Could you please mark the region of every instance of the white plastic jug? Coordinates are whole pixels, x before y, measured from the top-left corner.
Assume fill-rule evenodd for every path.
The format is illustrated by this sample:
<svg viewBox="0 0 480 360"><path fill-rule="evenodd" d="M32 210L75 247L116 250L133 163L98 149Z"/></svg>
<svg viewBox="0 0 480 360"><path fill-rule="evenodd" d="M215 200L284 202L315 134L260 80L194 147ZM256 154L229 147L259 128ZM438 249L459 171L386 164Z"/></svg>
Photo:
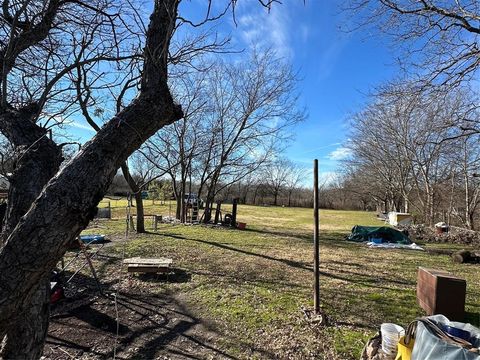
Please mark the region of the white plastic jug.
<svg viewBox="0 0 480 360"><path fill-rule="evenodd" d="M380 328L382 336L382 349L387 359L393 359L397 352L397 345L399 341L400 337L405 335L405 331L403 327L392 323L383 323Z"/></svg>

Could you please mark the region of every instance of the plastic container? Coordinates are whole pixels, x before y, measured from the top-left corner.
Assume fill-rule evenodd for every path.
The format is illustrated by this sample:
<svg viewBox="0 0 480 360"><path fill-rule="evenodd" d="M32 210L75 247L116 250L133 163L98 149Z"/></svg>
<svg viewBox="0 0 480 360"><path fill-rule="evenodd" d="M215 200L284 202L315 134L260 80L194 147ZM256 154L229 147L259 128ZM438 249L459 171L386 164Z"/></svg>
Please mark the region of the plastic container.
<svg viewBox="0 0 480 360"><path fill-rule="evenodd" d="M395 360L411 360L412 353L414 344L414 340L412 337L408 345L405 343L405 336L403 336L399 339L398 346L398 352L395 358Z"/></svg>
<svg viewBox="0 0 480 360"><path fill-rule="evenodd" d="M246 223L241 222L237 222L237 229L244 230L245 230L246 226Z"/></svg>
<svg viewBox="0 0 480 360"><path fill-rule="evenodd" d="M383 243L383 239L381 238L377 238L374 237L370 238L370 241L374 243L375 244L381 244Z"/></svg>
<svg viewBox="0 0 480 360"><path fill-rule="evenodd" d="M401 337L405 335L405 331L403 327L392 323L383 323L380 328L382 336L382 349L387 359L393 359L397 353L397 345Z"/></svg>
<svg viewBox="0 0 480 360"><path fill-rule="evenodd" d="M470 341L471 335L469 332L458 328L447 325L443 325L441 326L445 332L451 335L462 339L468 341Z"/></svg>

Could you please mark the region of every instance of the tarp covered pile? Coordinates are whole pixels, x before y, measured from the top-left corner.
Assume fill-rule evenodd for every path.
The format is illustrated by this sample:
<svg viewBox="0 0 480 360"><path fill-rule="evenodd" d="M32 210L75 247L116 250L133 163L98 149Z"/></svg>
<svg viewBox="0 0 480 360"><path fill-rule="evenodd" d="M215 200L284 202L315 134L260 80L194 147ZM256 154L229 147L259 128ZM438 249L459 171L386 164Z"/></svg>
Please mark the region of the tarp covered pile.
<svg viewBox="0 0 480 360"><path fill-rule="evenodd" d="M381 239L381 242L382 243L395 243L407 245L412 243L408 237L402 232L390 227L381 227L363 226L357 225L353 227L351 234L348 236L348 240L358 242L366 242L371 241L376 242L380 242L380 241L376 239Z"/></svg>
<svg viewBox="0 0 480 360"><path fill-rule="evenodd" d="M365 242L369 247L402 249L419 250L425 250L411 241L405 233L390 227L377 227L357 225L353 227L351 234L347 238L347 240L358 242Z"/></svg>

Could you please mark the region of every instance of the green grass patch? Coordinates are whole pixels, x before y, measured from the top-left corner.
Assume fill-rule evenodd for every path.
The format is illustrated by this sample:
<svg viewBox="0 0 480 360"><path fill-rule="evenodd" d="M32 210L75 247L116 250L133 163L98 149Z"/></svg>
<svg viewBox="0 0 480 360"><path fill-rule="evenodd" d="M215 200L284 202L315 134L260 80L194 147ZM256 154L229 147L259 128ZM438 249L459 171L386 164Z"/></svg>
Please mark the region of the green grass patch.
<svg viewBox="0 0 480 360"><path fill-rule="evenodd" d="M357 359L367 338L374 335L382 322L394 322L404 326L423 313L416 303L415 289L418 266L444 269L468 280L467 308L469 319L480 320L478 277L478 266L454 264L447 255L419 251L371 249L363 245L345 241L345 237L354 225L382 225L371 212L321 210L320 214L321 230L321 302L333 325L318 331L312 330L303 319L301 306L312 307L312 236L313 224L312 209L272 207L239 206L238 221L247 222L247 231L201 226L190 226L162 224L156 233L125 236L125 202L115 201L114 220L100 221L88 229L89 233L104 233L117 239L116 245L108 250L128 256L164 256L174 258L175 266L189 276L186 281L152 283L151 288L160 294L164 291L174 292L196 316L214 326L221 336L219 343L232 354L237 354L239 358L264 358L270 355L282 358L308 358L313 354L330 359ZM168 216L174 206L156 204L146 201L146 212ZM459 249L459 245L427 244L426 249ZM224 205L222 209L228 213L230 206Z"/></svg>

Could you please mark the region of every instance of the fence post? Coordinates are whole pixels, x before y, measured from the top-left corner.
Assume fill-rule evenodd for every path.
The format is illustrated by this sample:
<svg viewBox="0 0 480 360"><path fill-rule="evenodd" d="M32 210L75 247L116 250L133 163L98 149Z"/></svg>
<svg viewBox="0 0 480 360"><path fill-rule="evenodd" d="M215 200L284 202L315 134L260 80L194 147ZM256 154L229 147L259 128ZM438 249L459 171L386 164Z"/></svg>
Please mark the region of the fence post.
<svg viewBox="0 0 480 360"><path fill-rule="evenodd" d="M315 314L320 314L320 295L319 272L319 205L318 182L318 159L315 159L314 162L314 310Z"/></svg>

